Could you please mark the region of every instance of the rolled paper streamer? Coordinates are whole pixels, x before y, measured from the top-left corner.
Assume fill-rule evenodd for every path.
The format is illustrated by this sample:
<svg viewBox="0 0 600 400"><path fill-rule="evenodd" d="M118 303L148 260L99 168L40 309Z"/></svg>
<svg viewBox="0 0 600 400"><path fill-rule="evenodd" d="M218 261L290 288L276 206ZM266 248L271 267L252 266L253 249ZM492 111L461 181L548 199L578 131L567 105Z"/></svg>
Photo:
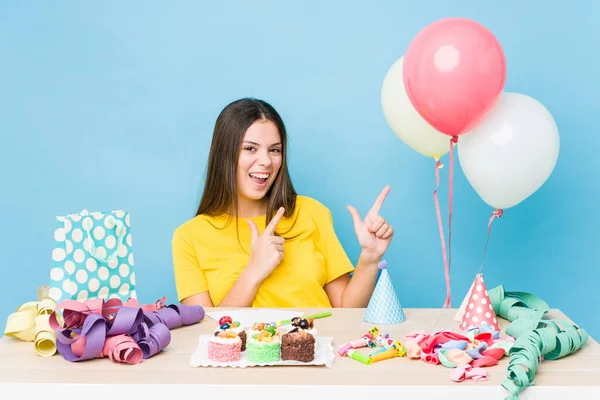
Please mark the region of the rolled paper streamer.
<svg viewBox="0 0 600 400"><path fill-rule="evenodd" d="M351 344L350 343L346 343L346 344L339 346L337 351L340 356L345 356L348 352L350 350L353 348Z"/></svg>
<svg viewBox="0 0 600 400"><path fill-rule="evenodd" d="M101 356L106 336L106 320L103 316L95 314L90 314L85 320L80 334L75 338L70 337L71 331L67 329L57 334L57 348L59 352L66 360L74 362L88 360ZM79 345L84 345L82 351L75 354L73 350L73 344L78 341L82 341ZM76 350L78 345L75 343Z"/></svg>
<svg viewBox="0 0 600 400"><path fill-rule="evenodd" d="M56 308L57 304L54 299L47 297L38 302L37 305L38 315L47 315L49 316L53 313Z"/></svg>
<svg viewBox="0 0 600 400"><path fill-rule="evenodd" d="M174 329L179 327L183 325L181 317L175 308L165 308L160 310L153 312L159 322L165 325L170 329Z"/></svg>
<svg viewBox="0 0 600 400"><path fill-rule="evenodd" d="M143 320L143 314L141 308L120 308L113 320L110 328L107 333L107 336L115 336L123 334L131 334L137 331L139 326Z"/></svg>
<svg viewBox="0 0 600 400"><path fill-rule="evenodd" d="M535 319L524 318L520 318L515 320L508 325L505 330L506 334L517 339L533 330L541 329L546 327L546 323L541 320Z"/></svg>
<svg viewBox="0 0 600 400"><path fill-rule="evenodd" d="M510 292L504 293L504 288L500 286L489 291L491 303L497 315L511 321L505 332L516 339L509 351L510 358L507 370L507 376L501 385L513 396L510 398L518 398L518 394L527 387L535 384L535 377L541 361L545 359L555 359L577 351L587 342L588 336L586 332L570 322L553 320L541 320L542 316L549 311L548 305L542 300L532 294L521 292Z"/></svg>
<svg viewBox="0 0 600 400"><path fill-rule="evenodd" d="M93 301L97 301L99 302L90 307L91 311L96 313L96 308L100 308L100 314L104 316L108 321L114 318L119 310L124 307L131 308L139 308L138 306L134 307L124 306L119 298L112 298L105 301L102 299L94 299L85 301L86 304Z"/></svg>
<svg viewBox="0 0 600 400"><path fill-rule="evenodd" d="M110 357L108 358L116 362L132 364L138 364L143 359L143 354L137 343L128 335L122 334L115 336L107 337L99 354L94 358ZM78 357L82 356L87 346L87 336L81 336L71 346L71 350L74 355Z"/></svg>
<svg viewBox="0 0 600 400"><path fill-rule="evenodd" d="M144 322L143 322L138 326L138 331L133 334L132 336L135 341L139 343L141 340L146 338L149 334L149 326Z"/></svg>
<svg viewBox="0 0 600 400"><path fill-rule="evenodd" d="M189 306L181 304L174 304L164 308L160 309L156 311L144 312L144 321L150 326L159 323L163 323L170 329L172 329L197 323L204 319L205 315L205 310L200 306Z"/></svg>
<svg viewBox="0 0 600 400"><path fill-rule="evenodd" d="M197 305L193 306L181 304L173 304L168 306L168 307L176 310L180 316L182 325L186 326L194 324L199 322L205 318L205 311L203 307Z"/></svg>
<svg viewBox="0 0 600 400"><path fill-rule="evenodd" d="M547 313L550 309L547 303L540 298L532 294L524 292L505 292L504 287L501 285L487 291L495 314L511 322L517 319L523 318L530 319L541 319L543 315Z"/></svg>
<svg viewBox="0 0 600 400"><path fill-rule="evenodd" d="M15 338L24 341L30 342L34 340L35 332L35 319L38 313L37 310L37 302L27 302L20 306L13 314L9 315L4 334L9 337Z"/></svg>
<svg viewBox="0 0 600 400"><path fill-rule="evenodd" d="M44 299L49 297L49 285L47 284L43 284L38 287L38 292L37 290L38 296L38 302L43 300Z"/></svg>
<svg viewBox="0 0 600 400"><path fill-rule="evenodd" d="M56 307L56 302L50 298L44 298L37 302L28 302L19 307L15 313L9 315L5 329L6 336L29 342L34 342L34 347L37 354L44 357L50 357L56 353L56 334L50 325L49 321L49 317L54 311Z"/></svg>
<svg viewBox="0 0 600 400"><path fill-rule="evenodd" d="M346 355L353 359L367 365L371 365L373 361L370 357L364 355L355 350L351 349L350 349Z"/></svg>
<svg viewBox="0 0 600 400"><path fill-rule="evenodd" d="M62 301L48 317L52 304L40 302L39 307L41 311L46 313L51 329L56 331L56 349L69 361L80 361L107 356L117 362L135 364L158 353L171 342L171 334L169 328L196 323L203 319L205 315L203 307L197 306L172 305L168 307L163 307L164 298L153 305L154 308L162 307L155 311L144 312L142 308L137 306L137 301L131 299L123 305L120 299L94 299L82 302L71 300ZM40 342L48 338L40 331ZM62 323L57 322L62 314Z"/></svg>
<svg viewBox="0 0 600 400"><path fill-rule="evenodd" d="M103 355L116 362L131 364L139 364L143 358L143 353L139 346L129 335L122 334L120 335L108 337L104 345L102 353Z"/></svg>
<svg viewBox="0 0 600 400"><path fill-rule="evenodd" d="M34 340L36 353L40 356L45 357L51 357L57 352L56 343L56 335L50 326L48 313L36 316L35 321L35 333Z"/></svg>
<svg viewBox="0 0 600 400"><path fill-rule="evenodd" d="M75 340L70 346L70 348L74 356L78 357L82 356L86 348L87 344L87 337L85 336L78 335L74 338ZM103 351L101 349L100 351L96 356L96 358L100 358L104 357Z"/></svg>
<svg viewBox="0 0 600 400"><path fill-rule="evenodd" d="M150 327L154 325L162 322L159 315L155 312L144 312L144 322Z"/></svg>
<svg viewBox="0 0 600 400"><path fill-rule="evenodd" d="M167 299L166 297L162 297L161 299L157 300L154 304L150 304L144 305L141 307L143 312L150 311L155 311L159 310L163 308L165 304Z"/></svg>
<svg viewBox="0 0 600 400"><path fill-rule="evenodd" d="M91 314L102 314L103 299L96 299L83 302L68 299L70 300L64 300L57 305L55 311L50 316L50 325L55 331L59 328L63 329L80 328L82 327L87 316ZM99 305L100 309L96 309Z"/></svg>
<svg viewBox="0 0 600 400"><path fill-rule="evenodd" d="M140 341L138 344L141 349L143 353L143 358L146 359L156 354L164 349L170 342L171 338L171 334L167 326L161 323L154 325L150 327L148 336Z"/></svg>

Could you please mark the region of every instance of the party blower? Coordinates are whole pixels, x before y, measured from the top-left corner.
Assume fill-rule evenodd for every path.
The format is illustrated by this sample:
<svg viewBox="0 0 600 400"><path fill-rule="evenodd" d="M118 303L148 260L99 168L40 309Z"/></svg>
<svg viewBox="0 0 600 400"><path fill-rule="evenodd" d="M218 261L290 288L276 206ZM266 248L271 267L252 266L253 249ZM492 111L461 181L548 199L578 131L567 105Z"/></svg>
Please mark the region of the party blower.
<svg viewBox="0 0 600 400"><path fill-rule="evenodd" d="M372 356L383 352L387 350L394 344L395 340L390 338L388 333L384 335L380 334L375 337L375 340L376 344L381 348L370 354L370 356Z"/></svg>
<svg viewBox="0 0 600 400"><path fill-rule="evenodd" d="M398 340L394 340L390 347L383 352L379 352L375 354L370 355L369 358L372 362L376 362L396 357L403 357L407 351Z"/></svg>
<svg viewBox="0 0 600 400"><path fill-rule="evenodd" d="M374 341L375 336L378 335L379 329L374 325L367 333L358 339L352 341L345 344L340 345L337 350L339 355L343 357L344 356L348 355L349 350L358 348L367 347L374 347L377 345Z"/></svg>

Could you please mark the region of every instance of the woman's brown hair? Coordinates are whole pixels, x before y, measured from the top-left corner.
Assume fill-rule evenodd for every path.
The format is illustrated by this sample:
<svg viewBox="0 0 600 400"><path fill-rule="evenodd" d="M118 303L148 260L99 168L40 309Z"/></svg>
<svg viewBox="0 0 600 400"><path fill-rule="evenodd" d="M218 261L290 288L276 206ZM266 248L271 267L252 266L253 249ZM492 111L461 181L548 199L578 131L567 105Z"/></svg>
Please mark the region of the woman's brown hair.
<svg viewBox="0 0 600 400"><path fill-rule="evenodd" d="M245 133L254 122L261 120L267 120L273 122L278 129L281 138L282 154L282 163L276 178L266 195L268 199L266 218L266 225L270 222L278 209L284 206L286 218L294 213L297 194L292 184L287 165L287 137L285 125L277 111L265 101L251 98L244 98L231 103L224 108L216 120L208 160L205 185L196 214L197 216L202 214L213 216L229 213L232 209L237 219L238 213L238 188L237 175L238 161Z"/></svg>

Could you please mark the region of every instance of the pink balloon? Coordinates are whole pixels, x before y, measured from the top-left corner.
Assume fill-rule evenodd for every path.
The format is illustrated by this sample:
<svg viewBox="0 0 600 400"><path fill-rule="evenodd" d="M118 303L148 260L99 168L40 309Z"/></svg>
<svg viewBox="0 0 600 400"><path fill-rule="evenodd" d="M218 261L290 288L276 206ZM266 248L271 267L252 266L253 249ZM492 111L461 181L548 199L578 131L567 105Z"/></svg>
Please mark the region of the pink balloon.
<svg viewBox="0 0 600 400"><path fill-rule="evenodd" d="M409 99L419 114L433 127L446 135L457 136L472 130L485 118L494 107L503 91L506 78L506 67L505 56L498 40L485 26L466 18L447 18L432 23L417 34L410 44L405 55L403 69L403 79Z"/></svg>

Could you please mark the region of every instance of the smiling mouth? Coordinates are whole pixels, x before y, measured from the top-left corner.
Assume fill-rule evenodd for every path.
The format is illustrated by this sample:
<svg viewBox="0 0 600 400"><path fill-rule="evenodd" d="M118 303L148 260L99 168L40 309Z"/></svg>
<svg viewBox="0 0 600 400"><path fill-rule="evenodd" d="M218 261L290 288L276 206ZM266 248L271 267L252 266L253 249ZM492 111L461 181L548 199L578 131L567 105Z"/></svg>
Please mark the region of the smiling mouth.
<svg viewBox="0 0 600 400"><path fill-rule="evenodd" d="M270 175L271 174L265 173L250 173L249 175L252 180L256 183L260 185L264 185L267 181Z"/></svg>

